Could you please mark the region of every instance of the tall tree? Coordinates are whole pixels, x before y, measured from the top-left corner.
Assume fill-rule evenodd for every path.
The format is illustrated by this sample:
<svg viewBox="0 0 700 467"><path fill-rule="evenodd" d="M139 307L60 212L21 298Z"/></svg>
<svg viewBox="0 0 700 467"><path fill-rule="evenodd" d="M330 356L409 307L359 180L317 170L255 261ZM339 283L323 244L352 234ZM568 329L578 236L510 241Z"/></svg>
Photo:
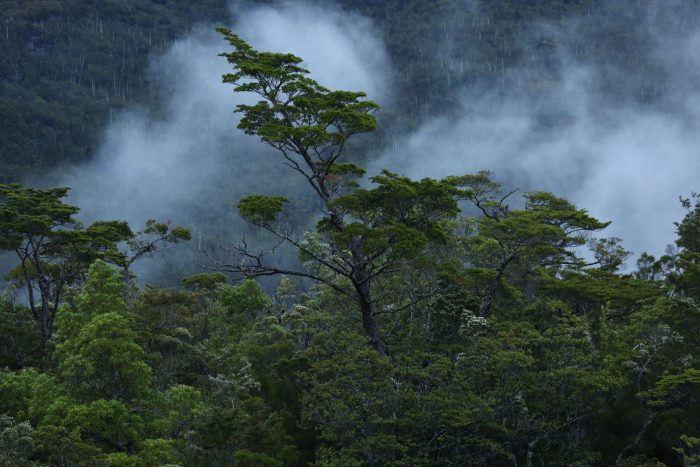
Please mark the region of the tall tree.
<svg viewBox="0 0 700 467"><path fill-rule="evenodd" d="M18 285L26 288L30 309L45 341L52 336L54 321L66 288L81 283L91 263L98 258L122 267L126 283L130 281L130 269L134 262L145 256L151 255L166 245L190 239L189 229L149 220L143 230L133 233L126 221L97 221L86 227L74 218L80 208L66 204L61 200L68 194L68 188L35 189L15 184L1 184L0 192L0 250L15 251L20 261L19 265L7 275Z"/></svg>
<svg viewBox="0 0 700 467"><path fill-rule="evenodd" d="M104 262L99 260L90 266L87 280L82 292L76 298L77 310L65 309L59 321L58 343L55 354L58 360L58 371L73 396L78 400L115 399L127 401L143 396L151 382L151 370L145 362L145 351L138 345L137 335L133 328L133 321L123 297L125 285L118 273Z"/></svg>
<svg viewBox="0 0 700 467"><path fill-rule="evenodd" d="M585 261L578 257L573 248L585 245L589 234L605 228L609 223L599 221L566 200L547 192L533 192L524 194L524 209L510 209L507 200L515 191L504 193L498 183L494 182L489 172L480 172L473 175L450 177L449 181L468 190L469 199L483 216L473 220L471 231L465 238L468 261L467 274L474 277L482 297L478 315L488 317L499 288L507 284L508 272L515 269L519 272L514 275L521 282L527 282L527 276L540 267L557 271L564 267L576 269L585 266ZM613 238L612 245L617 245Z"/></svg>
<svg viewBox="0 0 700 467"><path fill-rule="evenodd" d="M84 228L73 216L80 210L61 201L68 193L68 188L34 189L15 184L2 184L0 188L0 250L15 251L20 261L18 267L10 273L10 277L26 288L30 309L45 341L52 335L54 321L64 293L67 287L83 279L88 267L95 259L102 258L112 261L119 261L122 255L117 248L118 243L134 236L127 223L121 221L99 222Z"/></svg>
<svg viewBox="0 0 700 467"><path fill-rule="evenodd" d="M447 232L442 222L458 214L457 199L465 194L452 183L427 179L415 181L386 172L370 179L377 187L370 189L359 189L356 181L365 171L353 163L341 162L350 137L375 130L377 123L372 113L379 107L361 92L333 91L326 89L307 76L309 72L300 66L302 59L290 54L258 52L228 29L219 30L234 48L233 52L223 54L234 67L234 72L224 75L224 82L235 84L235 92L251 92L262 98L254 105L239 104L236 111L243 114L238 127L248 134L256 135L279 152L285 164L303 177L312 189L318 201L320 219L314 232L301 239L288 231L277 219L287 199L277 196L253 195L242 199L238 205L241 215L249 222L272 234L282 244L292 245L306 263L306 270L285 269L269 263L265 256L275 250L255 251L243 241L233 249L235 261L215 260L214 267L251 277L275 274L283 274L311 278L354 300L360 311L364 331L372 347L381 354L385 351L376 317L378 298L374 292L375 285L382 276L395 271L408 261L419 258L430 241L444 239Z"/></svg>
<svg viewBox="0 0 700 467"><path fill-rule="evenodd" d="M678 237L676 243L679 249L675 259L676 270L671 272L668 276L668 280L678 293L697 299L700 298L700 194L693 194L692 198L681 200L683 207L688 210L683 220L676 224ZM662 263L664 258L660 258L659 263Z"/></svg>
<svg viewBox="0 0 700 467"><path fill-rule="evenodd" d="M188 241L192 238L189 229L179 226L171 226L169 222L165 223L159 222L153 219L149 219L143 229L137 232L130 238L126 242L127 248L123 251L123 255L116 264L122 268L124 280L127 284L131 281L131 266L141 258L151 256L167 247L178 243L182 241Z"/></svg>

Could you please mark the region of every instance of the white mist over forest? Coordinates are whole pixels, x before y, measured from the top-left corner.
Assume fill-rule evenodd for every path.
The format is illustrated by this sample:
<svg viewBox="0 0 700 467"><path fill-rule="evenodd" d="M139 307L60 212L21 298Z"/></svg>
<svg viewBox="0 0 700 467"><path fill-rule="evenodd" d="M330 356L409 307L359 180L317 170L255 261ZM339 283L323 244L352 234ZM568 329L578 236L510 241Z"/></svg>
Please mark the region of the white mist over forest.
<svg viewBox="0 0 700 467"><path fill-rule="evenodd" d="M150 218L191 227L196 248L202 236L217 242L235 241L243 226L232 208L240 197L253 192L287 192L294 189L295 179L257 138L244 135L236 126L238 118L233 109L246 98L234 93L231 85L222 83L222 75L232 70L221 54L231 48L214 29L217 25L198 25L191 34L173 43L165 55L153 57L148 75L165 105L162 115L155 116L133 110L120 113L105 131L104 142L91 161L70 171L61 184L73 187L68 200L81 208L81 220L125 219L137 230ZM318 81L333 88L362 90L380 102L386 102L390 91L388 65L384 46L369 20L332 7L293 2L279 8L232 4L233 23L225 24L258 49L293 53L302 57ZM190 268L196 254L187 256ZM168 268L167 262L160 261L160 268ZM139 265L142 276L146 266Z"/></svg>
<svg viewBox="0 0 700 467"><path fill-rule="evenodd" d="M656 17L663 5L656 2L630 8L649 8L641 13L645 20L639 27L642 39L652 45L640 59L656 67L667 80L657 84L665 96L657 106L641 105L635 102L607 100L601 89L612 73L617 73L615 86L622 89L635 86L640 78L579 60L575 53L575 44L585 42L580 25L587 18L571 18L559 24L543 24L540 29L558 45L554 56L558 73L533 76L532 70L514 70L510 81L527 81L532 93L523 93L523 87L511 90L455 89L455 98L461 99L461 111L454 115L432 118L376 161L372 169L387 168L412 177L439 177L490 169L508 190L517 187L527 191L550 191L568 198L600 219L613 222L602 235L622 237L624 246L636 255L645 251L658 255L676 238L674 222L682 220L684 212L678 196L688 197L698 186L700 167L700 89L693 85L700 73L700 30L692 28L679 31L670 25L682 21L681 11L676 18L667 5L664 18ZM541 123L542 113L556 114L556 122L545 125Z"/></svg>
<svg viewBox="0 0 700 467"><path fill-rule="evenodd" d="M414 177L441 177L451 174L490 170L509 188L519 187L525 190L546 190L565 196L600 219L614 221L604 234L623 238L626 247L636 253L644 251L658 253L674 239L674 221L680 220L685 212L678 201L679 195L689 195L697 186L697 175L700 171L700 131L698 114L675 114L635 108L592 109L584 78L576 73L556 88L560 102L567 106L569 121L553 128L541 128L527 104L517 105L517 100L493 105L491 99L474 96L465 99L462 115L457 118L437 118L424 124L395 149L391 150L375 163L377 168L384 167Z"/></svg>
<svg viewBox="0 0 700 467"><path fill-rule="evenodd" d="M0 12L0 426L0 465L274 465L292 467L315 465L620 466L700 467L700 0L156 0L56 1L10 1Z"/></svg>
<svg viewBox="0 0 700 467"><path fill-rule="evenodd" d="M602 71L593 63L582 63L569 45L575 43L578 18L540 26L561 45L554 54L558 71L555 78L532 79L531 71L519 70L527 84L511 91L480 86L454 88L454 98L462 102L457 113L427 117L415 131L407 132L368 164L370 176L385 168L410 177L439 177L491 169L507 189L546 190L567 197L602 220L614 221L603 235L621 237L626 248L637 254L645 250L658 255L674 238L674 223L684 216L678 198L698 189L697 176L700 171L700 93L687 83L700 74L700 59L695 53L700 43L700 31L670 32L655 25L650 8L646 33L654 45L646 58L668 72L663 106L641 106L630 101L608 102L600 91ZM62 183L73 188L69 201L81 207L82 219L126 219L137 228L150 217L192 227L196 244L199 235L229 241L241 223L231 208L240 196L253 192L287 191L294 188L293 176L258 140L237 130L233 110L240 98L220 78L231 68L219 54L229 47L213 29L215 25L202 25L171 45L167 53L153 57L148 76L164 102L163 113L156 116L133 110L116 115L92 161L71 171ZM392 105L391 65L380 33L370 20L324 3L287 2L275 7L233 3L231 29L260 50L290 52L302 57L313 78L329 88L361 90L385 107ZM548 112L559 116L557 122L543 125L541 115ZM632 84L636 77L619 76Z"/></svg>
<svg viewBox="0 0 700 467"><path fill-rule="evenodd" d="M163 115L153 116L137 111L127 111L118 115L105 132L104 143L90 163L79 167L67 178L66 185L74 187L70 199L80 206L84 216L90 218L115 216L139 224L149 216L172 217L173 222L186 222L181 216L192 208L205 209L213 206L203 206L201 196L214 184L225 182L237 191L244 184L248 190L270 183L265 161L258 155L265 150L256 139L245 136L235 128L237 119L232 110L242 97L233 93L232 85L222 84L221 76L231 70L226 59L217 55L228 50L228 44L213 30L215 25L199 26L192 34L174 43L165 55L153 57L149 76L165 103ZM231 27L258 48L294 53L302 57L319 81L333 87L365 90L375 98L387 92L385 53L368 20L357 17L348 22L348 14L332 8L322 8L300 3L291 3L280 9L265 7L244 7L241 11L234 6L236 19ZM210 199L209 205L222 201Z"/></svg>

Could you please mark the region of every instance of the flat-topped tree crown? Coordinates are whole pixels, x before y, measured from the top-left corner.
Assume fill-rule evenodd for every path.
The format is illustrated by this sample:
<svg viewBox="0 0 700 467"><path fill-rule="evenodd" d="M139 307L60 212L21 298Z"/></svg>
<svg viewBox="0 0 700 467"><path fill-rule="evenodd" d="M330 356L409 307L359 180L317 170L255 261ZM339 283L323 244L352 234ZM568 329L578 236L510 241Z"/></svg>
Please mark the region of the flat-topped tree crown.
<svg viewBox="0 0 700 467"><path fill-rule="evenodd" d="M0 249L7 250L13 250L21 245L26 235L45 236L54 229L73 225L76 221L73 216L80 210L76 207L67 205L60 200L68 194L68 188L55 188L44 190L23 187L18 184L0 185L0 233Z"/></svg>

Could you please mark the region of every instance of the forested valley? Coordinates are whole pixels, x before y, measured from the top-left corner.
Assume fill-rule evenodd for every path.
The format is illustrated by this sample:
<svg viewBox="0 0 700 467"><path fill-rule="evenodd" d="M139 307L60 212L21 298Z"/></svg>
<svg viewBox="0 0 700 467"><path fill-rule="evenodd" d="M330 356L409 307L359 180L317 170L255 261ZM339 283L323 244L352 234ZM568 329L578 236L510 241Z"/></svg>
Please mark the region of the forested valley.
<svg viewBox="0 0 700 467"><path fill-rule="evenodd" d="M694 48L700 27L700 3L694 0L440 0L339 0L330 7L324 3L157 0L0 0L0 437L0 465L15 466L405 466L700 466L700 197L685 181L696 182ZM673 136L678 143L655 155L677 178L641 168L646 159L615 159L631 177L590 178L602 168L560 143L569 140L624 152L629 148L607 134L613 127L625 138ZM439 155L453 133L468 132L469 140L479 150L509 151L508 136L523 131L522 152L570 150L549 179L527 169L538 155L509 159L493 171L488 159L467 162ZM637 206L622 222L633 236L639 217L654 233L662 215L652 197L678 212L671 239L657 235L651 252L627 250L625 239L609 233L619 220L600 217L578 200ZM338 34L350 40L315 44L341 55L337 62L295 54L296 38L279 31L280 23L325 38ZM638 175L645 197L624 202L613 195ZM290 50L264 48L263 23L290 44ZM201 88L193 75L222 85L233 104ZM527 124L488 115L496 109L528 115ZM605 179L590 195L567 185ZM585 99L567 102L576 85L587 88ZM366 83L367 90L332 85L318 76L343 84ZM604 147L589 139L590 134L613 142ZM101 177L116 166L109 187ZM217 58L225 72L207 67ZM341 71L326 75L319 63ZM183 159L165 169L172 154ZM153 151L153 167L141 164ZM202 178L179 177L190 170Z"/></svg>

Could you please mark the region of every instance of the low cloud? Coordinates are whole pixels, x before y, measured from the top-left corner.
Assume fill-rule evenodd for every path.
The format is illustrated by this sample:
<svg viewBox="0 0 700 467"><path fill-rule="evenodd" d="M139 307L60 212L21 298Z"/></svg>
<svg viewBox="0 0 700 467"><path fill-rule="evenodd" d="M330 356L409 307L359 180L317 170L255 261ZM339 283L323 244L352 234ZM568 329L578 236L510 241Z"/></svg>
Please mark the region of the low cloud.
<svg viewBox="0 0 700 467"><path fill-rule="evenodd" d="M506 90L466 88L456 91L462 102L460 110L453 115L431 119L374 162L371 172L386 168L413 177L437 177L490 169L507 188L519 187L525 191L546 190L565 196L600 219L614 221L602 235L621 237L625 246L636 254L646 251L659 255L675 237L675 222L685 215L677 198L699 189L700 152L700 93L694 83L700 75L700 35L691 29L678 30L661 26L676 18L657 18L655 9L637 12L644 20L634 32L650 47L639 60L654 68L663 79L658 82L658 98L643 104L630 98L646 77L634 76L612 66L577 58L572 45L593 41L580 30L581 18L569 18L559 23L542 25L540 33L548 36L559 48L551 59L556 65L546 72L526 67L511 72L510 81L526 84ZM602 89L610 85L611 76L622 81L614 82L616 99Z"/></svg>
<svg viewBox="0 0 700 467"><path fill-rule="evenodd" d="M231 208L241 196L253 192L294 190L296 181L274 153L253 137L247 136L235 127L238 118L232 113L236 105L253 97L234 94L232 86L221 82L221 76L232 68L219 54L230 47L214 30L215 25L202 25L187 36L174 42L165 54L152 58L148 77L163 103L162 115L154 116L143 111L131 110L120 113L105 131L103 143L91 162L70 169L60 183L73 188L68 201L81 208L80 218L86 222L98 219L125 219L138 229L149 217L193 228L195 240L188 254L177 255L188 260L180 265L193 267L194 249L202 237L216 241L233 241L238 235L242 224ZM389 98L387 57L382 43L369 20L333 7L292 1L275 7L233 4L230 28L258 49L293 53L303 58L313 78L328 87L364 91L380 102ZM166 262L161 261L157 272L142 265L141 274L153 280L169 268L176 255L171 255Z"/></svg>

